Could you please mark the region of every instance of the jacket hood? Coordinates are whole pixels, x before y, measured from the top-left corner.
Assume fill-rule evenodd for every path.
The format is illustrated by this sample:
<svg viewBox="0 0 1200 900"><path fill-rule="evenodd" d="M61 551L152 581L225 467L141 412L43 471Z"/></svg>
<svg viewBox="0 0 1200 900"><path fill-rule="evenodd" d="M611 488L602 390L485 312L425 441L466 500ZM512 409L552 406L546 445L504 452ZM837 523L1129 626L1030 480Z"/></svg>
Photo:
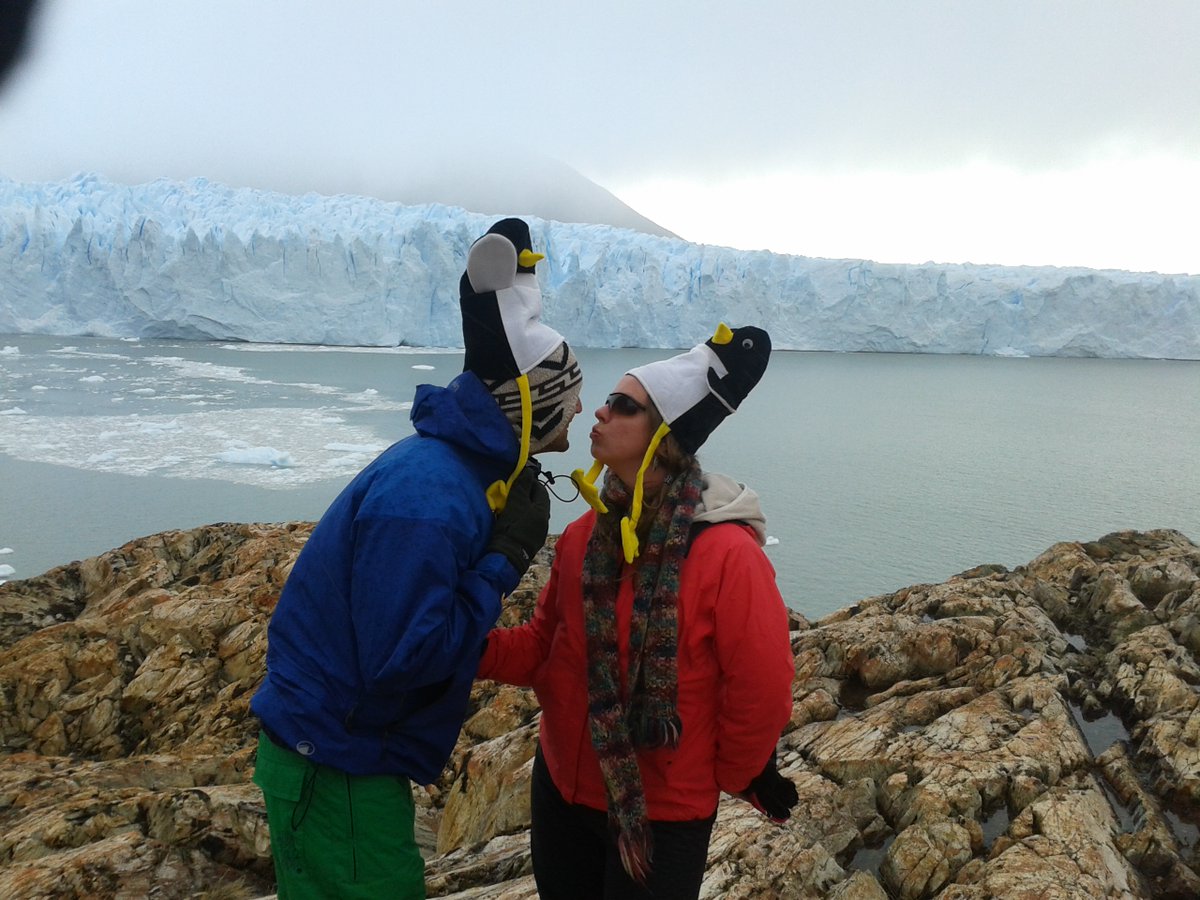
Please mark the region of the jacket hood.
<svg viewBox="0 0 1200 900"><path fill-rule="evenodd" d="M706 472L703 476L703 486L701 500L693 520L694 523L716 523L732 521L744 522L752 527L760 545L764 545L766 540L766 521L756 492L726 475Z"/></svg>
<svg viewBox="0 0 1200 900"><path fill-rule="evenodd" d="M410 419L419 435L440 439L470 452L494 458L501 468L514 465L520 449L512 425L502 412L493 396L474 373L464 371L445 387L424 384L417 387Z"/></svg>

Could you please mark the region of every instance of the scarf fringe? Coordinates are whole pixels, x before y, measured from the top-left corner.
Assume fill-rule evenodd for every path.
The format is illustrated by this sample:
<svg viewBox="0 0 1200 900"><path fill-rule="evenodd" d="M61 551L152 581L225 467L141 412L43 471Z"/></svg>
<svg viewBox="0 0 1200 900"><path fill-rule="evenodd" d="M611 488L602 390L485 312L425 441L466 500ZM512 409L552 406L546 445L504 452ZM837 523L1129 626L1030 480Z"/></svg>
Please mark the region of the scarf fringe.
<svg viewBox="0 0 1200 900"><path fill-rule="evenodd" d="M617 843L622 865L629 877L640 885L645 886L650 873L652 856L652 838L648 828L641 828L635 835L623 829L619 832Z"/></svg>
<svg viewBox="0 0 1200 900"><path fill-rule="evenodd" d="M677 749L681 738L682 724L680 717L676 714L666 718L646 719L630 723L630 733L632 742L635 746L647 749L655 749L662 748Z"/></svg>

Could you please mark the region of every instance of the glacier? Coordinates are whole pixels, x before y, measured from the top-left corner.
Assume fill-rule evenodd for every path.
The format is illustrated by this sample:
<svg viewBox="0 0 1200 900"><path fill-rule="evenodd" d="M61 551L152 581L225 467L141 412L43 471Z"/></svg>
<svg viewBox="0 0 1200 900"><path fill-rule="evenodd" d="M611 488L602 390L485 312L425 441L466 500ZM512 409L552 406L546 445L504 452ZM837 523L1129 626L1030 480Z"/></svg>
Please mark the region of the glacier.
<svg viewBox="0 0 1200 900"><path fill-rule="evenodd" d="M442 205L409 206L362 197L283 194L224 186L201 179L120 185L89 174L65 181L33 184L0 179L0 332L355 346L461 347L458 286L468 247L497 218ZM1200 276L1085 269L925 263L913 265L805 257L696 244L609 226L563 223L528 217L535 247L547 256L538 266L546 320L578 347L684 348L710 335L717 322L760 325L768 330L777 349L968 354L1200 359Z"/></svg>

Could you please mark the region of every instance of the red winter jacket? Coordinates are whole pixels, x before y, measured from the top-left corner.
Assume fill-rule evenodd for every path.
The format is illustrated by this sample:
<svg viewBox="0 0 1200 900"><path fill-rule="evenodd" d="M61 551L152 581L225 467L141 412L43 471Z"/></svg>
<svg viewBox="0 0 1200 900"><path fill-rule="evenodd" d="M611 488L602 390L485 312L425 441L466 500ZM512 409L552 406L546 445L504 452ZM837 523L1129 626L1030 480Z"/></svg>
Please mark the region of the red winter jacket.
<svg viewBox="0 0 1200 900"><path fill-rule="evenodd" d="M679 748L637 751L650 819L675 821L705 818L714 812L721 792L740 793L763 768L791 714L791 683L794 671L785 606L775 584L775 574L751 526L728 523L700 531L682 568L678 615L678 713L683 724ZM606 795L588 724L587 654L581 588L582 563L596 515L591 510L567 528L557 543L552 573L530 622L520 627L492 630L477 676L534 688L542 709L540 744L552 780L568 802L606 810ZM628 639L633 600L633 577L623 577L616 603L622 682L627 671Z"/></svg>

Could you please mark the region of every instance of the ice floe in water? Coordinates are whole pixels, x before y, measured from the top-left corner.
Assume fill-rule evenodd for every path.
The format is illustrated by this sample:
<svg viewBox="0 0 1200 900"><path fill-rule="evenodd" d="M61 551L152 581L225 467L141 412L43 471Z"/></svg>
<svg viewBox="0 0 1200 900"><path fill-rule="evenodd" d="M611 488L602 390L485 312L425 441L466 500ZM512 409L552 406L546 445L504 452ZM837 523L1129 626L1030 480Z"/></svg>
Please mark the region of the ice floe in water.
<svg viewBox="0 0 1200 900"><path fill-rule="evenodd" d="M270 488L288 488L352 475L388 443L373 429L349 423L343 417L326 410L298 408L259 408L244 410L208 410L169 416L22 416L0 431L0 452L22 459L97 471L178 478L210 478ZM397 421L395 440L411 432L407 421Z"/></svg>
<svg viewBox="0 0 1200 900"><path fill-rule="evenodd" d="M268 466L276 468L290 468L296 465L290 453L278 450L272 447L259 447L235 446L218 454L218 459L222 462L238 465L251 465Z"/></svg>
<svg viewBox="0 0 1200 900"><path fill-rule="evenodd" d="M452 355L462 357L463 348L443 347L398 346L351 346L329 345L266 343L258 342L240 342L231 344L213 344L215 348L223 350L261 352L277 352L348 353L382 355Z"/></svg>
<svg viewBox="0 0 1200 900"><path fill-rule="evenodd" d="M310 382L274 377L253 359L247 367L232 363L223 349L249 349L248 344L220 347L150 342L124 354L125 345L103 340L48 346L50 339L21 338L30 342L0 356L0 453L18 459L104 473L189 479L208 478L254 486L290 488L328 480L346 481L391 443L412 433L408 415L415 378L405 366L367 365L358 383L347 383L344 369L325 360L311 367ZM284 366L286 371L308 373L306 368ZM218 353L225 358L203 359Z"/></svg>

